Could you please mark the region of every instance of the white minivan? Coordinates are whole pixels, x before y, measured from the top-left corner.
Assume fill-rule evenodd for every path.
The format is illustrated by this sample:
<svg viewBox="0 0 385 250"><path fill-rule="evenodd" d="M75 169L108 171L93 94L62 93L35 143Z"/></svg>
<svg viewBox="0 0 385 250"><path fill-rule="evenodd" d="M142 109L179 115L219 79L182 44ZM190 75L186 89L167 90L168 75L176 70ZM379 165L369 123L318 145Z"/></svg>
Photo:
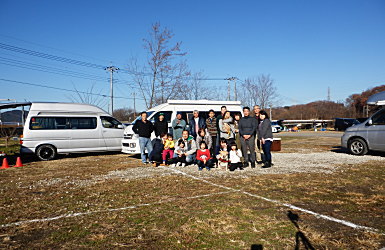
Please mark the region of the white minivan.
<svg viewBox="0 0 385 250"><path fill-rule="evenodd" d="M213 109L218 117L222 106L226 106L228 110L232 113L232 115L236 112L242 113L241 101L221 101L199 100L168 100L167 103L162 104L150 109L151 110L146 111L148 116L148 120L154 123L158 118L160 113L163 113L168 124L169 131L172 135L172 122L176 117L177 112L180 112L182 115L182 119L184 119L188 125L189 120L193 117L193 111L196 110L200 111L200 116L204 118L208 118L208 110ZM126 127L124 134L124 138L122 141L122 152L130 154L140 154L139 140L139 136L132 131L133 124ZM155 134L153 132L151 139L155 138ZM140 120L140 117L136 118Z"/></svg>
<svg viewBox="0 0 385 250"><path fill-rule="evenodd" d="M121 151L121 142L124 132L124 125L119 121L111 116L106 112L98 107L93 105L76 103L32 103L25 124L21 141L21 153L34 154L41 160L52 160L59 154L111 151Z"/></svg>

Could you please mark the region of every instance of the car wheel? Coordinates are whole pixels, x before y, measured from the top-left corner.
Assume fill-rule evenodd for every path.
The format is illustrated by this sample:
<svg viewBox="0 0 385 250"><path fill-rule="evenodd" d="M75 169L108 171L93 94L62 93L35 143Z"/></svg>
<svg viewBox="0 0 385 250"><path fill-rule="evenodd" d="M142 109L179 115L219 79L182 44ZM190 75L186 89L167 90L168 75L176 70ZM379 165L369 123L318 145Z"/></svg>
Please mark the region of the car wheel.
<svg viewBox="0 0 385 250"><path fill-rule="evenodd" d="M356 155L364 155L368 152L368 148L367 145L364 140L363 140L359 138L354 138L349 142L349 146L348 147L351 154Z"/></svg>
<svg viewBox="0 0 385 250"><path fill-rule="evenodd" d="M56 149L54 146L50 145L40 145L36 151L36 155L40 160L44 161L53 160L56 156L57 154Z"/></svg>

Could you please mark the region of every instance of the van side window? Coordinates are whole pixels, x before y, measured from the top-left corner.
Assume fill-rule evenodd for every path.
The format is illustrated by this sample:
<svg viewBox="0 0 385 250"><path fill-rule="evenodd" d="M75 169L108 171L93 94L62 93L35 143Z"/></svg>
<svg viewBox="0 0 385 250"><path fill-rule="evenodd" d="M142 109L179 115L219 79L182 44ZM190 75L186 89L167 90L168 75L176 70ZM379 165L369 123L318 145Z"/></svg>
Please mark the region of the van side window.
<svg viewBox="0 0 385 250"><path fill-rule="evenodd" d="M69 122L71 125L71 129L95 129L97 126L97 121L96 117L85 118L83 117L70 117L72 118L68 118Z"/></svg>
<svg viewBox="0 0 385 250"><path fill-rule="evenodd" d="M372 124L375 125L385 125L385 110L382 110L382 111L376 114L372 117Z"/></svg>
<svg viewBox="0 0 385 250"><path fill-rule="evenodd" d="M105 128L118 128L118 125L122 125L122 123L115 119L116 118L105 116L101 116L102 127L103 126Z"/></svg>
<svg viewBox="0 0 385 250"><path fill-rule="evenodd" d="M30 129L33 130L51 130L72 129L95 129L97 125L96 121L96 117L32 117L31 120L30 125Z"/></svg>

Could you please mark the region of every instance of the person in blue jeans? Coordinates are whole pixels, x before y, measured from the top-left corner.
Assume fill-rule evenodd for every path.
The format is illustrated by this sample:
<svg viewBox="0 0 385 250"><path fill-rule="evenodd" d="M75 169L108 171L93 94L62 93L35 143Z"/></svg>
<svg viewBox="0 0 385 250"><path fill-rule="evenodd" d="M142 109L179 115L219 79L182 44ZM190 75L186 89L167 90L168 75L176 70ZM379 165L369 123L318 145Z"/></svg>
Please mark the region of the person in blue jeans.
<svg viewBox="0 0 385 250"><path fill-rule="evenodd" d="M273 141L273 136L271 128L271 122L268 115L266 111L262 110L259 113L259 117L261 121L257 128L258 130L258 139L260 140L262 147L263 153L264 151L265 160L264 164L261 168L268 168L272 166L271 146Z"/></svg>
<svg viewBox="0 0 385 250"><path fill-rule="evenodd" d="M151 141L151 134L154 130L154 126L151 122L147 120L147 113L142 111L141 116L141 120L137 120L134 125L133 128L134 133L138 134L139 136L139 143L141 154L141 159L144 164L148 164L147 158L145 152L146 149L149 156L150 154L153 149Z"/></svg>

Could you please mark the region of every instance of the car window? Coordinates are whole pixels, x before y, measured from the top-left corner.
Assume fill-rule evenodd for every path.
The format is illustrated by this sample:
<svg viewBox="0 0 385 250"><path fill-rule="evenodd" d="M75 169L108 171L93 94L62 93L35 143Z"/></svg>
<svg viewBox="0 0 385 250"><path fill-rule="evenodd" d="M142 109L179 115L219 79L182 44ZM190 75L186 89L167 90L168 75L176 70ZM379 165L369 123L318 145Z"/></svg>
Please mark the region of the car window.
<svg viewBox="0 0 385 250"><path fill-rule="evenodd" d="M105 128L118 128L118 125L122 125L122 123L114 118L112 117L105 116L101 116L102 127L103 126Z"/></svg>
<svg viewBox="0 0 385 250"><path fill-rule="evenodd" d="M375 125L385 125L385 110L383 110L375 114L372 118L372 124Z"/></svg>

